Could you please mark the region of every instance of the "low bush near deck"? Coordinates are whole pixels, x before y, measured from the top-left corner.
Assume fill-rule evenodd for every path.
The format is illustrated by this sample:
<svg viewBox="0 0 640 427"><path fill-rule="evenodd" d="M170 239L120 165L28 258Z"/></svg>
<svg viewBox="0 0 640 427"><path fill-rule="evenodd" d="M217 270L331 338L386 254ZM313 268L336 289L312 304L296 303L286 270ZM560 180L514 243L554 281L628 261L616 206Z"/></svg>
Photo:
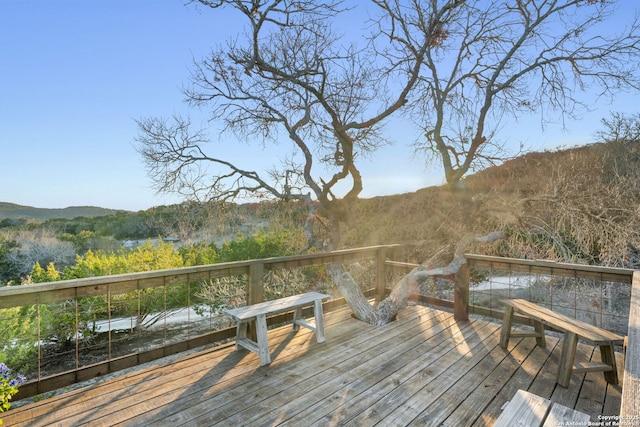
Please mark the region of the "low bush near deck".
<svg viewBox="0 0 640 427"><path fill-rule="evenodd" d="M10 405L9 401L13 395L15 395L18 391L18 387L24 383L26 379L23 375L15 373L10 369L4 363L0 363L0 413L5 412L10 409ZM0 419L0 424L3 424L2 419Z"/></svg>

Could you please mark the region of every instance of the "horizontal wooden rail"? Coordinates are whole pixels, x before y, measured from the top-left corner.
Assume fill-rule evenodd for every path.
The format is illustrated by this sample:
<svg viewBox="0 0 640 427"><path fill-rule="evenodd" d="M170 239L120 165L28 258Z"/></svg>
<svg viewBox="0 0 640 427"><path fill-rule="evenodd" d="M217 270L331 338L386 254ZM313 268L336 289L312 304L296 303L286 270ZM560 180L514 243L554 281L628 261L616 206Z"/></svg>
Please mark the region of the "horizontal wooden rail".
<svg viewBox="0 0 640 427"><path fill-rule="evenodd" d="M223 277L236 276L249 273L252 265L263 264L263 271L292 268L336 262L341 262L361 258L372 258L381 250L387 251L397 249L404 245L384 245L351 249L320 253L268 258L253 260L212 264L201 266L94 277L20 286L0 287L0 309L36 304L43 304L100 295L125 293L135 290L151 288L180 283L186 283Z"/></svg>
<svg viewBox="0 0 640 427"><path fill-rule="evenodd" d="M632 276L634 270L630 269L595 266L559 262L543 260L530 260L498 257L472 254L465 254L469 264L474 267L484 267L502 270L507 270L535 274L539 274L577 278L593 279L603 281L610 281L631 284Z"/></svg>

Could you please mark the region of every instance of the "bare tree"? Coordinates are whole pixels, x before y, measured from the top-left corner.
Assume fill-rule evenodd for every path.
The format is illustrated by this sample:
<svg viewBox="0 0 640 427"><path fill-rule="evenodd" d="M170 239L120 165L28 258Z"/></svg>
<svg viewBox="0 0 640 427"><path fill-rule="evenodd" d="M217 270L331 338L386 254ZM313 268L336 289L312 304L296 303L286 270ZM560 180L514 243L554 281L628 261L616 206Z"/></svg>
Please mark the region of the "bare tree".
<svg viewBox="0 0 640 427"><path fill-rule="evenodd" d="M424 140L417 142L416 148L441 160L448 184L454 188L471 169L505 158L505 152L496 134L503 120L513 120L532 113L541 113L542 124L550 117L576 117L589 108L584 93L596 96L614 95L619 89L640 89L640 74L636 71L640 52L640 29L637 17L629 17L628 26L612 25L616 7L620 2L608 0L502 0L497 2L482 0L434 0L408 2L399 0L373 0L385 12L380 20L379 32L404 45L407 51L421 46L413 41L428 38L432 43L422 58L423 66L416 90L422 95L413 99L411 112L424 133ZM422 33L409 37L404 34L405 27Z"/></svg>
<svg viewBox="0 0 640 427"><path fill-rule="evenodd" d="M530 233L538 235L538 251L547 250L545 257L549 258L556 257L566 261L621 267L635 268L639 263L640 227L637 209L640 198L639 138L633 134L638 124L631 116L619 122L622 116L613 113L611 120L603 120L606 130L597 133L602 139L602 143L572 149L557 153L545 160L541 167L545 172L535 177L535 192L519 201L520 209L519 219Z"/></svg>
<svg viewBox="0 0 640 427"><path fill-rule="evenodd" d="M57 238L53 230L46 228L40 229L14 231L7 236L9 241L13 241L17 244L8 253L6 257L8 263L13 266L19 276L25 277L31 272L35 264L38 263L45 268L49 263L53 263L59 266L63 266L71 264L75 258L76 254L75 249L72 243L67 241L62 241Z"/></svg>
<svg viewBox="0 0 640 427"><path fill-rule="evenodd" d="M419 82L428 53L442 42L441 28L436 25L422 28L422 22L397 24L394 19L378 20L379 31L361 42L344 45L331 23L338 15L349 12L339 2L303 1L201 1L202 5L213 8L232 7L244 16L247 26L244 32L225 46L214 49L208 57L195 64L191 84L184 91L191 106L208 110L211 118L223 123L223 133L231 132L241 140L257 140L260 144L291 142L292 155L268 171L250 170L216 155L216 147L209 142L204 130L193 129L190 119L178 116L168 119L152 118L139 120L139 150L159 191L175 192L201 200L232 200L245 197L264 196L307 203L310 212L305 227L309 247L330 250L341 246L341 224L348 221L352 204L361 192L364 184L356 160L387 143L382 131L386 119L403 108ZM331 264L328 270L358 318L373 324L383 324L389 321L406 302L406 287L414 286L423 277L450 270L434 264L435 257L402 281L398 290L376 308L371 306L351 276L339 264ZM455 16L462 1L450 1L438 6L433 19L448 22ZM463 248L459 245L452 265L459 265ZM381 14L388 12L383 3L374 2ZM382 39L386 35L392 35L383 46ZM476 238L466 238L465 246Z"/></svg>
<svg viewBox="0 0 640 427"><path fill-rule="evenodd" d="M604 142L613 142L618 144L631 143L636 143L640 142L640 113L630 114L626 114L619 112L612 112L609 118L603 118L601 121L604 129L596 133L596 136Z"/></svg>

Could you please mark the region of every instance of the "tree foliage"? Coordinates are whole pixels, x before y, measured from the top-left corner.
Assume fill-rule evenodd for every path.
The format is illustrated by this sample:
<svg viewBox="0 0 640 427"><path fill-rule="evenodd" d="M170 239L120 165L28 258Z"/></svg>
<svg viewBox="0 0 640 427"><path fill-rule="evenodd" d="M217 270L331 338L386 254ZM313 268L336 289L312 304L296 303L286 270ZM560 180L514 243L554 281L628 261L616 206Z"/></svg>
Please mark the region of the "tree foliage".
<svg viewBox="0 0 640 427"><path fill-rule="evenodd" d="M174 249L172 244L159 241L156 246L151 240L147 240L145 244L134 249L130 250L121 249L115 252L96 251L98 252L89 251L83 255L78 255L74 265L64 269L62 276L66 279L73 279L109 275L158 270L162 269L179 268L184 266L183 259Z"/></svg>
<svg viewBox="0 0 640 427"><path fill-rule="evenodd" d="M36 262L30 272L30 283L38 283L120 274L178 268L198 265L291 255L297 251L304 239L299 229L280 228L269 230L261 229L249 237L239 233L236 238L225 242L219 248L215 243L186 245L176 249L171 243L147 240L144 245L130 250L122 248L116 251L88 251L82 255L77 255L74 264L58 269L52 261L44 267Z"/></svg>
<svg viewBox="0 0 640 427"><path fill-rule="evenodd" d="M3 238L0 237L0 284L7 283L14 283L20 280L20 272L16 264L11 256L11 252L15 250L18 246L17 241Z"/></svg>
<svg viewBox="0 0 640 427"><path fill-rule="evenodd" d="M619 112L612 112L608 118L602 118L602 124L604 129L598 132L597 133L598 138L604 142L611 142L619 144L629 143L635 145L637 145L640 141L640 113L631 114L627 114Z"/></svg>

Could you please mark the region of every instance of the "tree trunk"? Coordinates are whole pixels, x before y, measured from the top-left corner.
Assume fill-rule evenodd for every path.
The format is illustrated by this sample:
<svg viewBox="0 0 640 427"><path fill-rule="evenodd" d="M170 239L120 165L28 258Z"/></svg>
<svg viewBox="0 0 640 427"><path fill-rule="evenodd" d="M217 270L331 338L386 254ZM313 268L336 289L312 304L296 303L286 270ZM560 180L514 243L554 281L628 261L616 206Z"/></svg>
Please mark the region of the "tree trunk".
<svg viewBox="0 0 640 427"><path fill-rule="evenodd" d="M421 283L430 278L442 277L452 279L455 275L466 262L464 253L470 245L477 242L486 243L495 241L504 237L503 233L495 232L485 236L467 235L457 244L451 261L443 267L436 267L443 264L442 259L451 250L442 250L428 260L424 262L407 274L396 284L388 297L375 306L371 305L357 283L349 273L345 271L342 265L337 263L331 263L328 267L328 273L340 290L357 319L375 326L381 326L390 322L395 319L399 311L405 307L411 293L418 290Z"/></svg>

